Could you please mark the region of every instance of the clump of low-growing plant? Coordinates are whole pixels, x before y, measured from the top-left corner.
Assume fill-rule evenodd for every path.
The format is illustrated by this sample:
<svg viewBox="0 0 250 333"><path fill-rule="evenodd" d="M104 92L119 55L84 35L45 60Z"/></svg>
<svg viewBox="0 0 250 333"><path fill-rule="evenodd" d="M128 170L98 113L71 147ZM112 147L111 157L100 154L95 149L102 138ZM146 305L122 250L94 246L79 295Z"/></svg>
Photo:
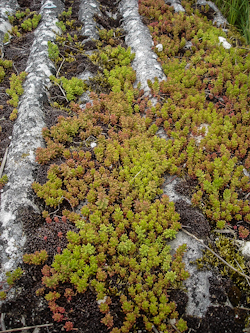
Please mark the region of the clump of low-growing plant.
<svg viewBox="0 0 250 333"><path fill-rule="evenodd" d="M6 272L6 281L1 281L0 284L0 300L2 300L6 299L7 295L9 291L13 286L18 279L22 276L23 272L23 271L19 266L17 269L12 272ZM4 290L1 290L6 282L9 286L9 288Z"/></svg>
<svg viewBox="0 0 250 333"><path fill-rule="evenodd" d="M72 116L58 118L58 123L50 128L42 129L47 148L37 148L37 161L42 164L50 164L47 181L44 185L34 182L33 188L37 195L44 200L47 207L43 214L48 224L51 220L50 213L57 207L67 204L67 208L62 210L63 219L75 224L80 232L67 232L68 246L55 256L52 265L45 265L42 271L43 275L42 282L44 286L47 300L55 321L64 323L68 330L73 329L73 325L68 308L59 306L66 298L69 303L78 295L92 289L100 303L99 307L103 315L102 321L113 333L128 332L136 327L138 320L142 319L148 332L155 326L160 332L172 328L165 318L176 319L176 325L182 333L187 329L186 322L178 316L175 303L168 298L168 291L172 288L180 288L182 281L189 276L182 261L185 246L180 247L172 258L168 241L174 238L181 227L174 209L167 196L162 196L163 175L170 167L171 162L166 159L167 142L155 136L158 128L149 117L142 117L147 107L148 100L139 89L134 89L135 73L129 65L134 56L128 48L106 46L103 50L99 50L90 57L92 62L103 68L103 74L110 87L109 93L99 95L91 93L91 103L87 103L83 111L77 104L71 104ZM111 304L114 296L119 297L120 310L124 317L122 327L115 327ZM61 159L62 164L53 164L54 158Z"/></svg>
<svg viewBox="0 0 250 333"><path fill-rule="evenodd" d="M8 16L9 22L13 25L12 29L9 33L20 38L23 33L30 32L36 28L41 18L41 15L34 11L32 13L28 7L24 12L18 10L15 14L11 16L11 15Z"/></svg>
<svg viewBox="0 0 250 333"><path fill-rule="evenodd" d="M19 101L19 96L21 96L22 95L24 90L23 91L22 83L26 77L27 75L27 73L26 72L22 72L18 75L17 75L13 73L10 78L10 88L8 89L6 89L6 93L11 97L8 101L8 104L14 107L15 109L18 105Z"/></svg>
<svg viewBox="0 0 250 333"><path fill-rule="evenodd" d="M244 174L244 168L249 169L249 154L248 150L250 139L248 130L250 119L248 111L249 103L249 94L248 65L250 58L248 51L244 49L234 49L226 50L219 43L219 36L227 37L223 31L214 27L199 15L174 14L172 8L160 1L161 11L157 10L152 1L141 1L140 12L147 17L155 45L159 43L163 44L163 51L159 53L155 47L168 80L159 83L156 79L155 83L149 82L152 92L156 96L161 95L157 105L148 111L148 115L164 128L169 137L167 157L172 161L172 173L185 174L198 179L199 185L192 199L193 204L201 207L211 222L216 224L218 228L224 228L227 222L244 220L249 223L250 201L239 199L244 192L246 197L250 189L249 177ZM180 55L180 58L169 58L169 55ZM186 43L191 43L190 47L186 48Z"/></svg>
<svg viewBox="0 0 250 333"><path fill-rule="evenodd" d="M113 318L109 309L110 298L115 295L120 297L121 307L126 316L122 331L127 333L135 325L137 318L143 316L145 325L148 330L154 325L164 331L168 326L163 320L167 315L177 318L176 305L168 300L165 294L170 287L177 288L182 280L188 276L181 259L185 249L184 246L177 251L176 258L172 259L169 247L165 241L174 237L179 229L178 214L174 213L174 205L164 196L159 200L153 201L162 191L159 187L163 180L161 176L168 167L168 162L165 158L166 141L153 136L157 129L133 110L133 102L125 92L111 93L98 100L97 95L92 94L93 106L87 105L85 110L79 111L77 116L65 118L60 117L58 124L50 129L44 129L44 137L47 143L47 148L39 148L37 158L40 163L45 163L56 157L65 158L65 163L58 165L52 164L48 173L48 181L44 186L34 182L33 187L39 197L44 199L47 206L56 207L66 200L74 209L86 198L87 202L78 214L70 210L64 210L62 214L79 228L79 234L71 231L67 234L69 245L60 254L56 255L51 268L47 267L42 281L45 286L53 290L66 282L71 284L77 293L85 292L89 287L94 288L98 300L107 299L99 307L104 314L103 323L114 330L112 332L120 332L118 328L113 328ZM83 143L89 136L95 136L97 144L92 153L84 149L84 145L66 148L78 135ZM53 305L54 319L61 322L64 317L62 313L59 317L54 298ZM108 133L108 139L102 133L105 129L106 124L112 124ZM134 98L140 97L140 91L133 91ZM117 291L121 288L125 291L121 294ZM49 212L43 212L47 218ZM129 282L128 288L125 281ZM59 292L57 298L61 297Z"/></svg>
<svg viewBox="0 0 250 333"><path fill-rule="evenodd" d="M11 60L8 60L0 59L0 82L2 82L4 78L6 73L5 71L10 69L10 67L11 69L13 64Z"/></svg>
<svg viewBox="0 0 250 333"><path fill-rule="evenodd" d="M250 57L249 51L245 46L226 49L220 44L219 37L225 37L230 44L229 36L221 29L216 28L202 15L206 13L207 8L201 8L201 12L192 8L190 2L182 1L187 13L174 13L173 9L160 0L157 7L152 0L142 0L139 4L139 10L146 20L154 41L154 49L168 79L161 82L157 80L148 83L152 93L158 102L146 111L146 115L165 131L168 138L166 155L171 164L170 173L197 180L197 186L193 189L192 204L202 210L212 226L225 232L233 233L235 238L248 239L249 231L250 205L249 201L250 183L249 179L250 157L249 153L250 135L249 131L250 119L249 69ZM210 269L216 266L221 274L229 276L245 293L249 291L248 280L239 273L248 274L244 258L236 248L236 241L226 236L220 236L215 243L214 248L215 252L236 270L230 268L213 254L207 250L203 258L199 262L199 268L203 265ZM162 51L158 50L157 44L162 44Z"/></svg>
<svg viewBox="0 0 250 333"><path fill-rule="evenodd" d="M4 186L5 185L7 184L8 180L8 176L7 175L3 175L0 179L0 188L1 190Z"/></svg>

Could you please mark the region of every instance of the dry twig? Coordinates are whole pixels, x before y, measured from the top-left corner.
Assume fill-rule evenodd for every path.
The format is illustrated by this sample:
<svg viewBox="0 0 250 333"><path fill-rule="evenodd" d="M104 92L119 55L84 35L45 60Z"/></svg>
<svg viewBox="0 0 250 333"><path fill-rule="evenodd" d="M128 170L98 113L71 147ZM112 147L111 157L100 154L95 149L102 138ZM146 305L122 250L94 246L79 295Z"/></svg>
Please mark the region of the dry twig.
<svg viewBox="0 0 250 333"><path fill-rule="evenodd" d="M0 331L1 333L14 332L25 330L34 329L32 328L37 328L46 327L53 326L53 324L45 324L41 325L38 325L34 326L24 327L12 329L1 331Z"/></svg>
<svg viewBox="0 0 250 333"><path fill-rule="evenodd" d="M250 279L250 277L238 270L231 265L215 252L213 250L203 243L203 241L199 239L195 236L189 232L183 229L182 230L182 231L198 241L200 243L208 250L220 260L226 265L234 271L245 278L247 281L247 283Z"/></svg>
<svg viewBox="0 0 250 333"><path fill-rule="evenodd" d="M6 161L7 157L8 150L8 146L5 151L5 153L1 164L0 173L0 177L1 179L2 175Z"/></svg>

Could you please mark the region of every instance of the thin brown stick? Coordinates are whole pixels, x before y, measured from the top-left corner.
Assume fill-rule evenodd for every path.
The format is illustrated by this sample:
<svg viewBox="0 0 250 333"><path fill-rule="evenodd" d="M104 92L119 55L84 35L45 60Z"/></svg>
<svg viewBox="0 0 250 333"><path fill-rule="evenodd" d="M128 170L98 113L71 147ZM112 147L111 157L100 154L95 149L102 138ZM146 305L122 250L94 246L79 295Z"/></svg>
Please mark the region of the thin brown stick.
<svg viewBox="0 0 250 333"><path fill-rule="evenodd" d="M169 184L175 179L178 177L177 175L173 177L172 180L165 184L163 185L165 186Z"/></svg>
<svg viewBox="0 0 250 333"><path fill-rule="evenodd" d="M234 259L241 271L241 272L245 273L244 272L242 268L236 259L234 257ZM248 279L247 282L250 287L250 283Z"/></svg>
<svg viewBox="0 0 250 333"><path fill-rule="evenodd" d="M39 328L44 327L53 326L52 322L51 324L46 324L33 326L25 327L18 328L6 330L0 331L1 333L14 332L25 330L27 330L35 328Z"/></svg>
<svg viewBox="0 0 250 333"><path fill-rule="evenodd" d="M155 333L159 333L159 332L153 324L152 328Z"/></svg>
<svg viewBox="0 0 250 333"><path fill-rule="evenodd" d="M178 332L176 333L181 333L174 324L173 324L169 322L172 327Z"/></svg>
<svg viewBox="0 0 250 333"><path fill-rule="evenodd" d="M59 88L61 91L63 95L67 102L69 102L62 87L61 86L61 85L56 82L54 82Z"/></svg>
<svg viewBox="0 0 250 333"><path fill-rule="evenodd" d="M65 61L65 58L63 58L63 59L56 74L56 77L58 77L60 71L62 66Z"/></svg>
<svg viewBox="0 0 250 333"><path fill-rule="evenodd" d="M1 179L2 175L6 161L7 157L8 150L8 146L5 151L5 153L1 164L0 173L0 177Z"/></svg>
<svg viewBox="0 0 250 333"><path fill-rule="evenodd" d="M18 76L19 74L19 73L13 61L13 64L12 64L17 74Z"/></svg>
<svg viewBox="0 0 250 333"><path fill-rule="evenodd" d="M200 243L208 250L224 263L226 265L234 271L244 277L245 277L246 280L249 281L250 277L238 270L232 266L220 256L215 252L203 243L203 241L199 239L195 236L187 231L183 229L182 230L182 231L198 241Z"/></svg>

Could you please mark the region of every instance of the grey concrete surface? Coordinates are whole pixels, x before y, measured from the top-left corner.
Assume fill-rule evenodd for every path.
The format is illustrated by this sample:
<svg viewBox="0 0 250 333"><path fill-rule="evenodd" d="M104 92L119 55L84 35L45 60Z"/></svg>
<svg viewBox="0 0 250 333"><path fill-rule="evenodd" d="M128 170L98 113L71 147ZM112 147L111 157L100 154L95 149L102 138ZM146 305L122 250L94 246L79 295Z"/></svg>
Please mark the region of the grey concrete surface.
<svg viewBox="0 0 250 333"><path fill-rule="evenodd" d="M47 46L47 41L55 39L55 31L58 30L56 23L58 14L63 10L63 3L59 0L46 0L42 2L41 12L42 18L37 28L34 33L34 40L31 50L26 69L28 75L24 84L24 92L20 100L18 108L18 117L14 125L12 139L9 149L5 170L9 180L2 193L0 211L1 232L0 239L1 267L0 280L3 279L4 272L15 269L22 260L22 250L26 239L22 227L22 223L18 218L20 210L24 207L31 207L35 211L39 211L34 203L31 185L35 180L34 173L36 169L35 154L36 148L44 145L42 137L42 128L45 127L42 103L46 96L46 85L49 81L49 76L55 72L53 64L48 57Z"/></svg>
<svg viewBox="0 0 250 333"><path fill-rule="evenodd" d="M149 31L147 27L142 23L141 18L138 12L138 1L134 0L122 0L119 5L119 9L121 14L123 18L123 27L126 33L125 42L132 50L135 54L135 58L132 64L133 68L136 70L136 74L137 80L135 85L140 82L141 83L141 87L145 92L149 92L149 88L147 84L148 79L152 80L156 77L160 80L166 80L166 77L157 59L157 55L152 51L153 42Z"/></svg>
<svg viewBox="0 0 250 333"><path fill-rule="evenodd" d="M19 6L16 0L2 0L0 3L0 48L2 45L5 33L6 33L13 28L12 27L8 20L8 15L13 15L18 8Z"/></svg>

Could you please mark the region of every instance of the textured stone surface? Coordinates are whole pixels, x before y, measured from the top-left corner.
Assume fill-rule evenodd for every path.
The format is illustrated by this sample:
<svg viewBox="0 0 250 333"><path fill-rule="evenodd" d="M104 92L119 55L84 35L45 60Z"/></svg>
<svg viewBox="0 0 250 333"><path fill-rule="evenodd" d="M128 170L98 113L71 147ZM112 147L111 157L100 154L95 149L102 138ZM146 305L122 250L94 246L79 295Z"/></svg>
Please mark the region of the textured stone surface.
<svg viewBox="0 0 250 333"><path fill-rule="evenodd" d="M202 317L206 312L211 304L210 297L209 286L210 288L209 277L212 277L212 273L208 271L198 271L196 265L190 263L203 256L202 255L202 250L204 249L200 243L190 236L183 232L179 232L175 240L171 241L169 244L173 250L176 250L179 246L183 244L187 244L187 250L183 258L185 265L186 270L189 272L190 276L184 283L187 289L188 301L186 309L186 314L191 316Z"/></svg>
<svg viewBox="0 0 250 333"><path fill-rule="evenodd" d="M82 34L88 37L88 39L97 39L99 38L98 33L98 31L96 27L96 23L93 18L95 14L101 14L98 1L94 0L85 0L81 2L79 14L79 20L83 22Z"/></svg>
<svg viewBox="0 0 250 333"><path fill-rule="evenodd" d="M125 40L128 47L129 45L135 54L135 58L132 64L133 68L136 70L137 80L135 84L136 86L140 81L141 85L141 88L148 92L149 90L147 83L148 79L152 80L156 77L160 80L167 79L160 65L157 61L157 56L152 50L153 43L152 38L149 31L147 27L142 23L141 18L138 12L138 1L134 0L122 0L119 6L120 12L123 17L123 27L126 32Z"/></svg>
<svg viewBox="0 0 250 333"><path fill-rule="evenodd" d="M175 12L185 12L185 10L181 4L181 0L167 0L166 3L170 5L174 8Z"/></svg>
<svg viewBox="0 0 250 333"><path fill-rule="evenodd" d="M12 27L8 20L8 15L13 15L18 8L19 7L17 1L15 0L2 0L0 3L0 47L2 44L5 33L9 30L11 30Z"/></svg>
<svg viewBox="0 0 250 333"><path fill-rule="evenodd" d="M19 213L22 208L26 206L32 207L36 212L38 209L33 202L33 196L31 185L34 181L34 172L36 168L35 157L35 152L37 147L43 146L42 129L44 126L42 102L46 97L46 85L49 81L49 76L55 72L54 66L48 57L47 46L48 40L53 40L58 29L55 24L59 13L63 10L63 3L59 0L47 1L42 2L41 13L42 19L34 33L34 39L27 65L26 71L28 74L24 86L24 92L19 103L18 112L18 116L13 129L12 141L10 146L5 169L9 182L5 187L1 197L1 208L0 217L2 226L0 242L2 257L2 272L15 269L22 258L22 248L25 242L25 237L22 230L22 223L18 218Z"/></svg>
<svg viewBox="0 0 250 333"><path fill-rule="evenodd" d="M207 5L211 8L216 12L216 14L213 21L213 24L215 24L219 27L220 26L225 27L228 23L227 21L217 7L212 1L200 0L198 0L197 3L197 5L203 5L203 6Z"/></svg>

